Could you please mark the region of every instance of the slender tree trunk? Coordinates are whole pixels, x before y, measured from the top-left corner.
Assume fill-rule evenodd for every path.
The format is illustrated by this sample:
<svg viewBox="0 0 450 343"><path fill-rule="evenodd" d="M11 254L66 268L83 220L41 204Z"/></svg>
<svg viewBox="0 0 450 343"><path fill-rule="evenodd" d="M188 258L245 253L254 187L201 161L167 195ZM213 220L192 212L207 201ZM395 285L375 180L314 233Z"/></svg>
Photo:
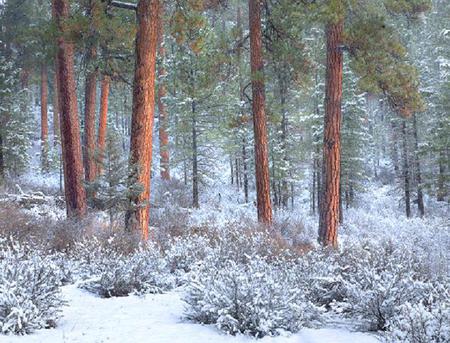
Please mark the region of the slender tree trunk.
<svg viewBox="0 0 450 343"><path fill-rule="evenodd" d="M343 68L343 55L341 47L343 39L343 20L336 23L329 23L326 29L327 51L326 74L325 107L324 129L322 177L323 177L323 195L321 201L319 228L319 241L322 245L327 246L337 247L337 233L339 222L340 198L339 194L340 182L340 141L341 119L342 88Z"/></svg>
<svg viewBox="0 0 450 343"><path fill-rule="evenodd" d="M266 224L272 224L272 208L270 196L269 162L268 159L268 148L265 106L265 92L263 70L262 45L261 20L261 5L260 0L249 0L249 21L250 29L251 71L252 95L252 104L255 144L255 167L256 181L258 220Z"/></svg>
<svg viewBox="0 0 450 343"><path fill-rule="evenodd" d="M230 179L231 185L234 185L234 175L233 160L231 154L230 155L230 159L229 157L230 165L230 177L231 175Z"/></svg>
<svg viewBox="0 0 450 343"><path fill-rule="evenodd" d="M48 129L48 76L47 67L44 63L41 66L41 120L41 164L43 172L49 172L49 158Z"/></svg>
<svg viewBox="0 0 450 343"><path fill-rule="evenodd" d="M237 190L239 194L240 188L240 170L239 161L237 157L235 159L235 166L236 180Z"/></svg>
<svg viewBox="0 0 450 343"><path fill-rule="evenodd" d="M193 202L193 208L199 208L199 187L198 164L198 156L197 133L196 110L196 104L194 100L192 103L192 165L193 169L192 170Z"/></svg>
<svg viewBox="0 0 450 343"><path fill-rule="evenodd" d="M281 130L281 139L283 154L283 159L285 166L289 166L289 159L287 149L287 133L288 123L286 105L286 96L287 88L286 83L284 77L284 73L280 70L278 77L280 97L280 106L282 115ZM282 179L282 185L280 191L280 205L287 209L288 201L288 188L287 175L283 172Z"/></svg>
<svg viewBox="0 0 450 343"><path fill-rule="evenodd" d="M159 30L158 34L159 38L158 49L158 53L160 60L158 71L158 100L159 122L159 134L160 156L160 175L163 180L170 180L170 160L168 125L168 115L164 100L167 94L166 85L166 71L164 66L166 53L164 43L164 6L162 3L160 6Z"/></svg>
<svg viewBox="0 0 450 343"><path fill-rule="evenodd" d="M60 107L58 94L59 92L58 88L59 90L57 79L56 67L55 66L55 71L53 83L54 90L53 95L53 143L54 147L56 147L60 141L60 119L59 121L60 113Z"/></svg>
<svg viewBox="0 0 450 343"><path fill-rule="evenodd" d="M416 115L417 114L413 113L413 127L415 151L414 155L415 155L416 178L417 186L417 203L420 216L423 217L425 213L423 194L422 186L422 182L421 167L419 155L418 137L417 124Z"/></svg>
<svg viewBox="0 0 450 343"><path fill-rule="evenodd" d="M130 196L131 207L126 213L126 226L128 230L140 232L144 240L148 239L149 212L150 208L150 175L151 169L154 113L155 85L155 73L159 9L159 0L139 0L137 7L137 15L136 56L135 73L133 87L133 103L130 148L130 165L133 170L130 180L131 183L138 183L143 187L143 191L138 195Z"/></svg>
<svg viewBox="0 0 450 343"><path fill-rule="evenodd" d="M3 152L3 141L2 130L0 130L0 185L3 183L5 175L4 157Z"/></svg>
<svg viewBox="0 0 450 343"><path fill-rule="evenodd" d="M313 161L313 166L312 185L312 193L311 198L312 196L311 203L312 201L311 205L312 213L315 214L316 212L316 185L317 167L316 159L314 156Z"/></svg>
<svg viewBox="0 0 450 343"><path fill-rule="evenodd" d="M101 84L100 109L97 146L98 146L97 173L99 176L102 172L104 160L106 145L107 129L108 101L110 89L110 77L104 74Z"/></svg>
<svg viewBox="0 0 450 343"><path fill-rule="evenodd" d="M248 174L247 157L246 146L246 142L245 138L243 138L242 146L242 150L243 170L243 176L244 180L243 181L244 191L244 195L245 203L248 203Z"/></svg>
<svg viewBox="0 0 450 343"><path fill-rule="evenodd" d="M93 182L96 177L95 148L95 129L96 91L97 71L96 69L92 70L92 64L96 57L96 51L95 47L91 47L87 53L87 61L88 71L86 76L85 87L84 122L84 149L83 154L85 174L85 180L88 182ZM94 196L91 193L89 197Z"/></svg>
<svg viewBox="0 0 450 343"><path fill-rule="evenodd" d="M409 166L408 155L407 138L406 125L406 121L407 120L403 119L402 124L402 139L403 161L403 171L404 187L405 207L406 215L408 218L411 216L410 197L410 183Z"/></svg>
<svg viewBox="0 0 450 343"><path fill-rule="evenodd" d="M80 132L78 120L78 113L74 74L74 45L65 39L66 26L65 22L69 19L69 4L68 0L53 0L54 11L57 27L62 33L57 40L58 49L57 56L57 70L59 89L59 96L61 108L61 130L64 172L65 178L65 194L68 217L83 217L86 213L86 196L83 181L83 174L82 155L80 139Z"/></svg>
<svg viewBox="0 0 450 343"><path fill-rule="evenodd" d="M438 174L437 201L444 201L447 194L446 188L445 177L445 165L444 163L445 159L444 154L442 149L439 153L438 164L439 176Z"/></svg>

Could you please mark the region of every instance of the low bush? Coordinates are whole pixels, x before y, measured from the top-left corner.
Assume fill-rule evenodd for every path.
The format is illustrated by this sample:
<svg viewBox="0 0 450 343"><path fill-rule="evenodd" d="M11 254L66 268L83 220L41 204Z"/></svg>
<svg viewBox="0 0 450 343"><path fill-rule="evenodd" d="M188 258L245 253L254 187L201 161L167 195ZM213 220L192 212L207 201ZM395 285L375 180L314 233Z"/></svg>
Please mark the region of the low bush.
<svg viewBox="0 0 450 343"><path fill-rule="evenodd" d="M60 291L61 280L58 268L49 256L43 256L17 243L2 241L0 245L0 332L5 333L24 334L29 333L37 329L54 327L61 313L61 308L64 304Z"/></svg>

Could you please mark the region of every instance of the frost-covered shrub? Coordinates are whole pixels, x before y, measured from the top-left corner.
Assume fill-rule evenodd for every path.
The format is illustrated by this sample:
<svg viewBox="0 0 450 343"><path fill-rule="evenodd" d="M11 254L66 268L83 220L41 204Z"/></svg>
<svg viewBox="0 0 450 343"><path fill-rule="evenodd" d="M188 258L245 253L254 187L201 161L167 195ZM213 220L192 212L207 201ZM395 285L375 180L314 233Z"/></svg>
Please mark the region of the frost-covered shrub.
<svg viewBox="0 0 450 343"><path fill-rule="evenodd" d="M133 292L140 293L158 293L170 288L174 285L172 278L169 274L167 264L156 247L150 244L139 248L136 250L127 254L111 247L113 244L114 237L110 238L111 246L99 245L93 247L91 241L84 246L82 242L78 244L77 251L80 257L80 263L81 275L86 280L80 283L80 287L88 290L103 297L126 296Z"/></svg>
<svg viewBox="0 0 450 343"><path fill-rule="evenodd" d="M185 300L189 306L186 312L188 318L198 322L209 324L215 324L219 329L231 334L243 333L259 337L278 334L283 330L294 332L299 330L304 324L310 324L313 320L318 318L319 310L306 300L302 291L295 282L296 278L292 277L288 262L269 263L265 259L255 256L246 263L241 263L228 260L219 267L215 263L215 259L211 258L198 268L197 272L193 274L187 289Z"/></svg>
<svg viewBox="0 0 450 343"><path fill-rule="evenodd" d="M183 272L189 272L194 268L196 264L205 259L212 248L209 240L206 236L192 234L184 237L176 237L171 240L169 249L165 253L165 257L172 273Z"/></svg>
<svg viewBox="0 0 450 343"><path fill-rule="evenodd" d="M441 286L434 290L432 296L425 301L415 304L407 302L403 304L399 307L399 314L392 318L389 324L389 340L394 342L415 343L444 343L450 341L450 295L449 290Z"/></svg>
<svg viewBox="0 0 450 343"><path fill-rule="evenodd" d="M61 296L60 287L59 271L50 257L41 255L22 246L8 242L0 242L0 333L6 333L25 334L37 329L54 327L61 313L61 308L64 303Z"/></svg>

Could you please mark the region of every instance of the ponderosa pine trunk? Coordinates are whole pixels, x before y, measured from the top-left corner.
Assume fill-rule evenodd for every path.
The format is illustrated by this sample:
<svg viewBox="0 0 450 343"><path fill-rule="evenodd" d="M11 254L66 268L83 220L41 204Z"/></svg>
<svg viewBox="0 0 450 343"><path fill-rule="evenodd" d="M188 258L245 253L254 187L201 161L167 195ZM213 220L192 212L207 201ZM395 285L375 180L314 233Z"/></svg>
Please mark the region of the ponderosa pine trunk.
<svg viewBox="0 0 450 343"><path fill-rule="evenodd" d="M96 93L97 70L92 65L96 56L96 47L90 47L87 52L86 57L86 62L88 70L86 75L85 86L84 120L84 142L83 157L85 173L85 178L86 182L93 182L96 177L95 148L95 127ZM93 197L93 194L89 195Z"/></svg>
<svg viewBox="0 0 450 343"><path fill-rule="evenodd" d="M48 128L48 75L47 66L43 63L41 66L41 83L40 87L41 103L41 167L44 172L49 172L49 159Z"/></svg>
<svg viewBox="0 0 450 343"><path fill-rule="evenodd" d="M272 208L270 194L269 163L268 158L267 124L266 125L265 102L264 73L262 53L261 13L261 4L260 0L249 0L250 47L251 53L250 59L251 65L252 103L255 149L255 165L258 219L261 223L272 224Z"/></svg>
<svg viewBox="0 0 450 343"><path fill-rule="evenodd" d="M410 173L409 169L408 150L407 138L406 123L405 119L402 120L402 125L401 129L402 135L403 167L404 190L405 209L406 215L408 218L411 216L410 193Z"/></svg>
<svg viewBox="0 0 450 343"><path fill-rule="evenodd" d="M336 23L329 23L326 28L326 45L327 49L326 72L325 107L323 148L322 177L322 193L320 210L319 229L319 242L325 246L337 247L337 238L340 214L339 215L340 207L340 142L341 120L342 87L343 73L343 54L341 46L343 42L343 20Z"/></svg>
<svg viewBox="0 0 450 343"><path fill-rule="evenodd" d="M87 208L86 203L86 196L83 181L83 171L82 154L80 138L80 132L78 120L78 113L74 74L74 44L67 40L67 32L66 23L69 17L69 0L53 0L54 11L57 27L60 33L57 39L57 74L59 87L61 135L62 139L63 162L65 179L65 194L67 213L68 217L83 217L86 213Z"/></svg>
<svg viewBox="0 0 450 343"><path fill-rule="evenodd" d="M193 208L199 208L199 183L198 162L198 149L197 138L198 134L197 132L196 109L196 105L195 101L192 101L192 169L192 183L193 189L192 193L193 197Z"/></svg>
<svg viewBox="0 0 450 343"><path fill-rule="evenodd" d="M423 217L425 213L423 194L422 184L422 180L421 165L419 155L418 133L417 126L416 114L413 112L413 125L414 143L415 153L414 151L415 161L416 172L417 194L417 203L420 217Z"/></svg>
<svg viewBox="0 0 450 343"><path fill-rule="evenodd" d="M53 96L53 146L56 147L60 141L60 119L59 121L60 113L60 106L59 102L58 91L59 87L58 86L56 68L56 63L55 66L55 72L53 82L53 89L54 87Z"/></svg>
<svg viewBox="0 0 450 343"><path fill-rule="evenodd" d="M108 102L110 87L110 78L108 75L104 75L101 82L100 108L99 122L97 142L98 151L97 166L97 175L100 175L103 171L103 167L105 151L106 145L107 127Z"/></svg>
<svg viewBox="0 0 450 343"><path fill-rule="evenodd" d="M137 7L137 29L135 47L136 60L133 87L133 97L130 148L130 166L132 170L130 177L130 186L138 182L142 187L142 192L130 195L130 206L126 215L126 224L127 230L140 232L143 240L148 239L149 212L150 208L150 178L152 154L152 146L155 99L155 72L158 28L159 0L139 0Z"/></svg>
<svg viewBox="0 0 450 343"><path fill-rule="evenodd" d="M159 122L159 136L160 158L160 175L163 180L170 180L170 160L168 125L168 115L166 106L163 99L167 96L166 83L166 75L167 75L164 64L166 52L164 42L164 6L162 3L160 6L159 22L158 43L159 66L158 71L158 100Z"/></svg>

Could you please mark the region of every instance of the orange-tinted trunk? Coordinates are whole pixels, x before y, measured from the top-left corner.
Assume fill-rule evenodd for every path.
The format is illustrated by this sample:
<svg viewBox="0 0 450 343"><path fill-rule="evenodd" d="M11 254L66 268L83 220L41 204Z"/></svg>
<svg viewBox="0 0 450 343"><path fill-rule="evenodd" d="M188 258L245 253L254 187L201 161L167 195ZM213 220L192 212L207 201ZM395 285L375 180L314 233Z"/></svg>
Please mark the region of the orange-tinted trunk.
<svg viewBox="0 0 450 343"><path fill-rule="evenodd" d="M133 171L129 182L138 182L144 190L138 195L131 195L130 200L131 206L126 215L126 226L128 230L140 232L143 239L148 239L149 206L150 190L150 178L152 154L152 132L154 119L155 77L156 51L157 47L159 4L159 0L139 0L137 7L137 19L138 25L136 39L136 59L133 89L133 104L130 147L130 164Z"/></svg>
<svg viewBox="0 0 450 343"><path fill-rule="evenodd" d="M261 23L261 5L260 0L249 0L250 45L251 55L251 72L252 94L252 103L255 146L255 161L257 202L258 220L269 225L272 221L272 209L270 195L269 167L268 158L267 126L266 122L265 105L265 95L263 69L262 46Z"/></svg>
<svg viewBox="0 0 450 343"><path fill-rule="evenodd" d="M53 83L54 90L53 99L53 145L56 147L60 139L60 122L59 118L60 114L60 108L58 95L58 91L57 74L55 69L55 71Z"/></svg>
<svg viewBox="0 0 450 343"><path fill-rule="evenodd" d="M102 174L102 164L103 164L106 145L107 127L108 100L109 96L110 84L110 80L109 76L105 75L104 76L101 83L100 109L100 113L98 133L98 139L97 143L99 156L98 155L97 174Z"/></svg>
<svg viewBox="0 0 450 343"><path fill-rule="evenodd" d="M86 77L85 88L84 133L84 146L83 155L85 174L85 180L88 182L94 182L96 175L95 150L95 116L96 94L96 86L97 74L96 69L92 71L89 71ZM93 61L96 55L96 49L91 47L87 54L88 65Z"/></svg>
<svg viewBox="0 0 450 343"><path fill-rule="evenodd" d="M41 160L42 168L45 172L49 170L49 165L48 154L49 150L48 141L48 77L47 66L44 64L42 64L41 69L41 129Z"/></svg>
<svg viewBox="0 0 450 343"><path fill-rule="evenodd" d="M158 100L159 122L159 134L160 156L160 174L162 179L166 180L170 180L169 157L170 159L169 146L168 123L168 115L165 103L164 102L164 98L167 94L165 81L166 75L166 71L164 65L165 56L164 37L164 5L161 3L159 16L158 45L158 53L160 60L160 64L158 70Z"/></svg>
<svg viewBox="0 0 450 343"><path fill-rule="evenodd" d="M65 194L67 213L68 217L83 217L86 213L86 199L85 190L83 184L83 170L79 123L74 74L74 49L73 44L67 41L65 37L66 26L65 23L68 19L69 15L69 5L68 0L53 0L54 11L57 27L61 33L57 39L58 50L57 51L57 73L59 88L61 133L65 182Z"/></svg>
<svg viewBox="0 0 450 343"><path fill-rule="evenodd" d="M325 106L324 130L322 178L323 181L319 225L319 241L322 245L327 246L337 247L337 236L340 214L340 196L339 192L340 184L340 141L341 119L342 88L343 70L343 55L341 46L343 33L343 21L327 25L326 32L327 48Z"/></svg>

